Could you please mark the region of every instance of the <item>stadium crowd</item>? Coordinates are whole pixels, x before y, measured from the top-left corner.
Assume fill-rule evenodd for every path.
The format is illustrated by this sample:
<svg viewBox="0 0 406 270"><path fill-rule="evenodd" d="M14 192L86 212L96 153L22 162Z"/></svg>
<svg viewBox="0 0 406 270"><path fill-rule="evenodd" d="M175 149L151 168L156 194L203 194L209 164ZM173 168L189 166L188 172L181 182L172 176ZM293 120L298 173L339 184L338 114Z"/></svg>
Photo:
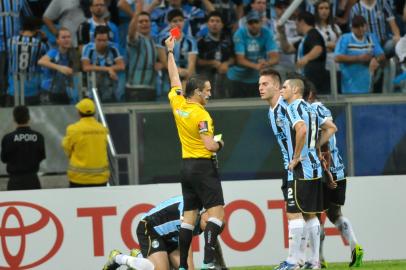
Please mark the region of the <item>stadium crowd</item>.
<svg viewBox="0 0 406 270"><path fill-rule="evenodd" d="M51 0L0 0L0 93L1 105L12 106L16 95L24 98L27 105L51 104L75 104L83 96L91 96L90 88L96 86L102 102L145 101L165 99L170 88L167 69L167 56L164 41L175 27L181 29L174 52L180 75L184 83L193 74L206 74L213 83L213 98L253 97L258 95L257 84L260 69L270 66L284 74L293 71L300 71L315 84L320 94L331 94L329 69L338 70L339 92L344 94L382 92L382 71L389 59L397 54L398 74L405 59L405 24L406 16L405 1L381 0L305 0L282 26L278 26L278 21L292 1L288 0L121 0L79 0L73 1Z"/></svg>

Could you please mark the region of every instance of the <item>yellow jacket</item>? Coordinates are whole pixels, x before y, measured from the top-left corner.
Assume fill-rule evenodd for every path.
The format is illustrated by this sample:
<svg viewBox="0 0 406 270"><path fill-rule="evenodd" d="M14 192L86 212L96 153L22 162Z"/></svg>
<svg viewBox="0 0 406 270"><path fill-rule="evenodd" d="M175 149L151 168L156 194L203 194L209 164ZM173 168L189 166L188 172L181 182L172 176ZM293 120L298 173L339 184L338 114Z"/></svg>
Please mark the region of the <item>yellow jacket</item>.
<svg viewBox="0 0 406 270"><path fill-rule="evenodd" d="M93 117L82 117L79 121L68 126L66 132L66 136L63 138L62 145L66 154L70 159L67 173L70 181L77 184L99 184L106 183L110 176L107 152L107 138L108 130Z"/></svg>

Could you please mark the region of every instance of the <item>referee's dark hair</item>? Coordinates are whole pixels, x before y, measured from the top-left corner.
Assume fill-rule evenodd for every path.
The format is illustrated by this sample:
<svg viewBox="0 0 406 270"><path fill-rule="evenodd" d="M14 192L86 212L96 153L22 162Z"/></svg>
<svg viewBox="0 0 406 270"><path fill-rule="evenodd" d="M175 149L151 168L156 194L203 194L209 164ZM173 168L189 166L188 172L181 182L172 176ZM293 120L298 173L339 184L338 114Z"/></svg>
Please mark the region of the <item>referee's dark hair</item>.
<svg viewBox="0 0 406 270"><path fill-rule="evenodd" d="M105 34L109 35L110 30L108 26L102 25L98 25L100 26L96 26L94 33L94 37L95 39L98 34Z"/></svg>
<svg viewBox="0 0 406 270"><path fill-rule="evenodd" d="M197 75L192 75L187 81L186 85L185 94L186 97L190 97L193 96L195 90L197 89L201 91L204 89L205 85L206 82L209 81L206 77L202 75L196 74Z"/></svg>
<svg viewBox="0 0 406 270"><path fill-rule="evenodd" d="M280 85L282 82L281 76L279 72L271 68L265 68L261 70L260 69L260 74L258 75L263 76L270 76L274 78L277 78Z"/></svg>
<svg viewBox="0 0 406 270"><path fill-rule="evenodd" d="M315 18L313 14L309 12L305 11L303 11L299 13L296 19L298 21L304 21L307 25L311 26L315 26Z"/></svg>
<svg viewBox="0 0 406 270"><path fill-rule="evenodd" d="M27 124L30 119L29 111L27 106L21 105L14 107L13 114L14 120L17 124L21 125L23 124Z"/></svg>

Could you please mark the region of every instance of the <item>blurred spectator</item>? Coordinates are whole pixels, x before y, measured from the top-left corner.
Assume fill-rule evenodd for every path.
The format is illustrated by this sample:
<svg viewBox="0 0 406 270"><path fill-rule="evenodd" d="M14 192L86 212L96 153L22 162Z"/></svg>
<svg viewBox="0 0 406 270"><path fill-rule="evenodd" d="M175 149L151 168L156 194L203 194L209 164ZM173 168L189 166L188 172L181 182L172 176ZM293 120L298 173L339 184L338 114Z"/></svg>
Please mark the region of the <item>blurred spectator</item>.
<svg viewBox="0 0 406 270"><path fill-rule="evenodd" d="M255 11L259 13L261 18L262 24L262 26L268 29L272 29L272 24L271 20L267 17L266 13L267 7L267 1L265 0L252 0L250 6L250 12ZM247 25L247 16L243 16L239 21L239 28L246 27Z"/></svg>
<svg viewBox="0 0 406 270"><path fill-rule="evenodd" d="M210 0L213 6L216 11L220 12L223 22L224 26L224 30L223 31L229 34L234 33L238 27L238 21L243 15L243 8L244 6L242 0ZM207 14L207 9L206 12Z"/></svg>
<svg viewBox="0 0 406 270"><path fill-rule="evenodd" d="M38 62L39 65L45 67L44 77L42 85L42 88L49 93L49 100L51 104L74 104L78 102L78 87L74 82L74 73L80 71L80 63L79 56L76 51L72 46L71 34L67 28L62 27L58 31L56 38L58 47L50 49Z"/></svg>
<svg viewBox="0 0 406 270"><path fill-rule="evenodd" d="M279 72L283 80L287 74L295 71L295 53L286 53L282 50L281 45L279 33L277 29L279 20L290 4L290 0L275 0L274 5L275 16L271 19L272 27L272 32L275 38L275 40L279 49L279 56L280 54L279 63L275 67ZM299 42L302 38L302 36L298 35L296 27L296 21L290 18L284 23L284 29L285 35L289 43L292 44Z"/></svg>
<svg viewBox="0 0 406 270"><path fill-rule="evenodd" d="M78 45L82 46L90 42L94 42L94 34L96 26L102 25L108 27L109 31L109 41L114 42L118 47L119 43L119 35L117 26L113 23L108 20L106 16L108 14L106 5L105 0L91 0L90 3L91 3L90 7L91 17L86 21L80 24L77 33L78 37Z"/></svg>
<svg viewBox="0 0 406 270"><path fill-rule="evenodd" d="M7 0L0 0L0 18L1 16L0 25L0 106L4 105L7 89L7 73L8 75L7 63L8 59L7 54L8 49L7 46L7 40L12 37L18 35L20 30L20 23L23 18L32 15L31 11L26 1L27 0L15 0L11 1Z"/></svg>
<svg viewBox="0 0 406 270"><path fill-rule="evenodd" d="M363 16L366 19L367 31L375 34L378 38L381 44L384 48L385 54L389 57L394 56L394 48L396 44L400 38L400 32L395 19L390 3L386 0L360 0L352 7L351 14L351 25L354 16L359 15ZM393 36L387 31L388 27L391 31Z"/></svg>
<svg viewBox="0 0 406 270"><path fill-rule="evenodd" d="M9 58L8 99L7 104L11 106L14 102L14 95L17 90L17 96L22 97L23 94L25 99L25 104L32 105L37 105L40 103L41 77L41 70L38 64L39 58L47 52L47 46L38 36L38 32L43 21L35 17L26 17L23 21L22 28L20 34L11 38L7 41L7 45Z"/></svg>
<svg viewBox="0 0 406 270"><path fill-rule="evenodd" d="M114 43L109 42L109 34L110 30L105 26L97 26L94 33L94 38L95 42L92 42L84 46L82 52L82 67L84 72L95 72L96 79L95 83L100 95L101 100L104 102L112 102L121 100L120 94L118 91L118 72L125 70L125 66L124 61L117 47ZM89 87L94 87L93 85L94 81L92 79L92 83L87 82Z"/></svg>
<svg viewBox="0 0 406 270"><path fill-rule="evenodd" d="M62 142L62 146L69 159L69 164L67 174L70 183L70 187L83 187L104 186L106 185L110 175L107 151L107 138L108 130L95 119L95 104L90 98L85 98L75 105L80 117L79 121L68 126L66 130L66 134Z"/></svg>
<svg viewBox="0 0 406 270"><path fill-rule="evenodd" d="M340 68L342 75L341 86L342 84L342 93L347 94L370 93L373 87L372 75L379 66L379 64L385 61L384 53L375 34L367 32L367 22L363 16L355 15L352 20L352 32L343 34L339 40L335 49L335 58L338 63L340 63Z"/></svg>
<svg viewBox="0 0 406 270"><path fill-rule="evenodd" d="M17 190L40 189L41 185L37 175L41 161L46 158L44 139L43 135L40 133L31 129L29 125L30 116L28 108L25 106L16 106L13 111L14 120L17 126L16 130L7 134L2 138L1 147L1 158L2 162L7 164L7 171L10 177L7 186L7 190Z"/></svg>
<svg viewBox="0 0 406 270"><path fill-rule="evenodd" d="M236 58L236 65L232 66L228 71L227 76L230 81L229 89L231 97L253 97L258 95L258 85L257 83L260 69L277 64L279 60L278 48L271 32L266 28L262 26L262 16L256 11L251 11L247 16L247 27L240 27L233 36Z"/></svg>
<svg viewBox="0 0 406 270"><path fill-rule="evenodd" d="M315 12L316 28L320 33L324 39L327 51L326 65L326 69L329 70L331 66L336 64L334 58L334 51L337 41L341 34L341 31L338 25L334 24L334 19L331 14L330 5L330 0L319 0L315 5Z"/></svg>
<svg viewBox="0 0 406 270"><path fill-rule="evenodd" d="M157 61L157 56L156 45L150 34L151 32L151 21L149 13L142 11L142 1L137 1L137 7L130 24L127 41L128 60L127 71L126 101L137 101L154 100L156 97L155 85L156 79L156 73L155 68Z"/></svg>
<svg viewBox="0 0 406 270"><path fill-rule="evenodd" d="M72 34L72 43L75 48L78 46L77 40L76 33L80 24L86 20L84 13L80 5L80 0L69 0L71 1L63 0L52 0L48 7L43 15L43 20L45 24L49 29L51 33L55 36L57 35L57 27L55 24L56 20L59 26L67 28Z"/></svg>
<svg viewBox="0 0 406 270"><path fill-rule="evenodd" d="M175 60L178 65L178 69L179 75L183 83L191 76L195 73L197 54L198 53L196 40L190 35L185 35L181 30L181 37L176 41L173 54L174 54ZM170 29L175 28L183 29L185 21L183 13L180 9L172 9L168 14L168 20L170 25ZM158 45L157 44L158 50L159 60L164 67L167 67L167 58L165 42L169 35L169 33L162 36ZM163 77L162 88L158 94L166 97L166 92L170 89L169 80L167 72L163 72Z"/></svg>
<svg viewBox="0 0 406 270"><path fill-rule="evenodd" d="M168 6L163 5L162 0L154 0L149 7L147 11L151 13L152 27L152 35L156 37L164 35L169 30L168 27L169 18L168 17L169 12L174 9L179 9L183 12L183 16L185 21L183 31L187 34L193 35L198 32L200 28L200 24L204 24L205 15L205 11L197 7L193 6L186 2L187 3L182 4L182 0L168 0ZM203 5L204 5L207 12L210 12L214 10L214 8L209 0L202 0Z"/></svg>
<svg viewBox="0 0 406 270"><path fill-rule="evenodd" d="M199 53L197 62L198 66L198 74L204 74L213 84L212 86L213 98L220 98L229 97L226 89L227 85L226 80L226 74L230 65L234 64L234 50L231 37L223 32L224 26L221 16L221 13L217 11L213 11L208 16L207 24L209 32L198 41L198 49Z"/></svg>
<svg viewBox="0 0 406 270"><path fill-rule="evenodd" d="M31 11L32 11L32 15L38 18L42 18L42 16L47 8L51 0L26 0L29 6Z"/></svg>
<svg viewBox="0 0 406 270"><path fill-rule="evenodd" d="M297 62L296 64L297 68L301 70L302 75L306 76L315 86L319 93L324 94L330 94L329 77L325 68L326 64L326 46L323 38L317 29L315 29L315 17L310 13L305 11L299 13L296 21L297 25L297 31L304 36L302 40L292 45L287 41L283 27L277 28L280 34L282 50L286 53L297 52Z"/></svg>

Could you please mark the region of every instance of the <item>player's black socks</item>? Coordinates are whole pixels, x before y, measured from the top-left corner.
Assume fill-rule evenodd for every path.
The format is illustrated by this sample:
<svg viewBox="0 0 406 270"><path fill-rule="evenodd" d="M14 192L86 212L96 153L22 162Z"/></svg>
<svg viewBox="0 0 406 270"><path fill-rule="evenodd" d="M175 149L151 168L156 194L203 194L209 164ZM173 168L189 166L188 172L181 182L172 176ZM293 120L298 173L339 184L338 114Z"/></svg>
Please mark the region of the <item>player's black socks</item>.
<svg viewBox="0 0 406 270"><path fill-rule="evenodd" d="M208 222L204 231L205 244L204 263L205 264L214 263L216 245L217 243L217 238L221 231L222 222L219 220L215 218L210 218Z"/></svg>
<svg viewBox="0 0 406 270"><path fill-rule="evenodd" d="M179 240L180 260L180 264L179 268L181 268L188 269L188 265L187 262L189 249L192 241L193 233L194 226L190 225L191 224L182 223L181 226L179 233Z"/></svg>

